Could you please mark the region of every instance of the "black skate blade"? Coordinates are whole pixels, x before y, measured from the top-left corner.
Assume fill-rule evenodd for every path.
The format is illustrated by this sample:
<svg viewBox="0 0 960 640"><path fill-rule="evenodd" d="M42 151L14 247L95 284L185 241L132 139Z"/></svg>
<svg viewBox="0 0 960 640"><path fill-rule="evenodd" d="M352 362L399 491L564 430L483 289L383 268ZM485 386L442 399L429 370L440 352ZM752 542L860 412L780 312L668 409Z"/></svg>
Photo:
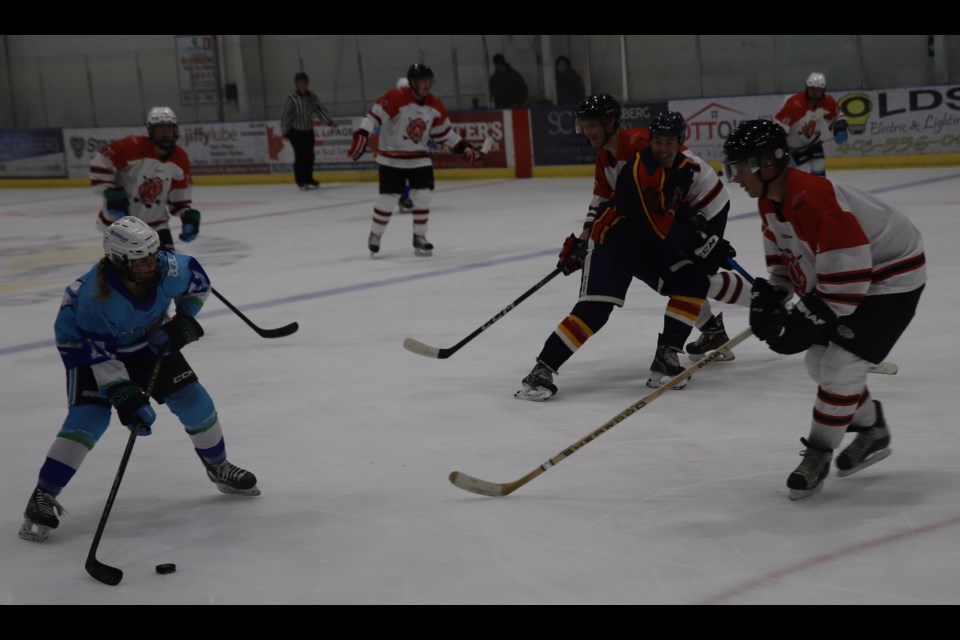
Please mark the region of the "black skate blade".
<svg viewBox="0 0 960 640"><path fill-rule="evenodd" d="M858 465L846 470L840 470L838 467L837 476L840 477L845 477L853 474L887 458L892 453L892 449L888 447L876 452L867 458Z"/></svg>

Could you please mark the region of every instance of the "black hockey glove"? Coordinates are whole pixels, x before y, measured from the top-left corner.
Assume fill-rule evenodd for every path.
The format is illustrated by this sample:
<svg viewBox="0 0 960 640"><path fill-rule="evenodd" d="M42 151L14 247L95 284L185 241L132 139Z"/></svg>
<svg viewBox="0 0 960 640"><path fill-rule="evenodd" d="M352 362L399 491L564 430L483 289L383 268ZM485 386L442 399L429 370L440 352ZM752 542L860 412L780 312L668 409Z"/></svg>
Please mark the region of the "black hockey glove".
<svg viewBox="0 0 960 640"><path fill-rule="evenodd" d="M837 317L825 302L816 293L809 293L800 300L788 314L781 335L768 340L768 344L773 351L786 355L798 353L806 350L814 344L826 344L831 333L837 322Z"/></svg>
<svg viewBox="0 0 960 640"><path fill-rule="evenodd" d="M108 400L116 409L121 422L132 431L136 427L138 428L137 435L142 436L151 435L152 431L150 427L156 419L155 412L149 403L149 398L135 385L128 381L115 383L106 389L106 395Z"/></svg>
<svg viewBox="0 0 960 640"><path fill-rule="evenodd" d="M566 239L560 252L557 267L565 275L569 275L581 269L587 252L587 241L580 239L571 233Z"/></svg>
<svg viewBox="0 0 960 640"><path fill-rule="evenodd" d="M750 326L754 334L758 338L765 341L780 335L786 322L787 312L782 302L787 295L786 291L774 287L765 279L758 277L751 291L750 318Z"/></svg>
<svg viewBox="0 0 960 640"><path fill-rule="evenodd" d="M204 331L199 323L191 316L184 314L178 314L169 321L151 333L148 337L148 342L151 349L158 354L164 354L178 351L188 344L197 340L204 335Z"/></svg>

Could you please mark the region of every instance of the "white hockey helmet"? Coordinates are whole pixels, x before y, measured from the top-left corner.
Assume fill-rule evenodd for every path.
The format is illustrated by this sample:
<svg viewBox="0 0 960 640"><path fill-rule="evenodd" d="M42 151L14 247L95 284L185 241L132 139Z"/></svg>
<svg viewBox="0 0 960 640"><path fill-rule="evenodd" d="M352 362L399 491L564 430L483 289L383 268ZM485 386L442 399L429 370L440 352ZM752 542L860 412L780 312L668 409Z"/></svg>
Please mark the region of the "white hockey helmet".
<svg viewBox="0 0 960 640"><path fill-rule="evenodd" d="M138 284L147 285L155 285L162 276L158 261L158 267L155 273L145 279L131 267L133 262L157 255L160 248L160 241L158 233L142 220L132 216L126 216L114 222L105 232L103 243L105 255L115 267L122 271L126 276Z"/></svg>
<svg viewBox="0 0 960 640"><path fill-rule="evenodd" d="M825 89L827 85L825 75L822 73L816 72L812 72L808 77L806 81L806 88Z"/></svg>
<svg viewBox="0 0 960 640"><path fill-rule="evenodd" d="M172 152L179 137L179 130L177 117L172 109L166 106L158 106L150 109L147 115L146 122L148 132L148 136L154 144L168 154ZM172 125L173 129L173 140L156 140L154 133L155 129L158 125Z"/></svg>

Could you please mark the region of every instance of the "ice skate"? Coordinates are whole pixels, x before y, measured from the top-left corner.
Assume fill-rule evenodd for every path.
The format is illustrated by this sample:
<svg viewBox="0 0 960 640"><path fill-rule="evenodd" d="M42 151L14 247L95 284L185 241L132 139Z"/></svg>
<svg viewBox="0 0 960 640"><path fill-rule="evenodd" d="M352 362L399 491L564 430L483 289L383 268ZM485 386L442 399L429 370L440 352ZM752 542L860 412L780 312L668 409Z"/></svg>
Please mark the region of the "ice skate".
<svg viewBox="0 0 960 640"><path fill-rule="evenodd" d="M857 435L853 442L838 455L836 462L839 477L848 476L888 457L893 452L890 448L890 434L884 418L880 401L874 401L877 417L874 425L870 427L864 427L850 426L847 431L855 431Z"/></svg>
<svg viewBox="0 0 960 640"><path fill-rule="evenodd" d="M703 326L701 334L696 341L691 342L686 345L686 351L692 361L698 361L711 351L715 350L727 342L729 338L723 325L722 314L716 314ZM714 360L714 362L722 362L735 360L735 355L731 352L725 352Z"/></svg>
<svg viewBox="0 0 960 640"><path fill-rule="evenodd" d="M810 497L820 492L824 486L824 481L828 474L833 451L814 448L805 438L800 439L806 448L800 455L804 457L803 462L792 472L787 481L787 485L790 490L789 495L790 500L795 501Z"/></svg>
<svg viewBox="0 0 960 640"><path fill-rule="evenodd" d="M540 402L548 399L557 393L557 388L553 383L553 371L548 367L538 361L532 370L522 381L522 388L515 393L514 398Z"/></svg>
<svg viewBox="0 0 960 640"><path fill-rule="evenodd" d="M24 513L24 521L19 532L19 537L26 540L37 542L44 542L49 536L51 531L59 526L59 516L67 513L52 494L44 492L38 486L31 495Z"/></svg>
<svg viewBox="0 0 960 640"><path fill-rule="evenodd" d="M415 250L415 255L425 257L432 255L433 245L427 241L425 235L413 234L413 246Z"/></svg>
<svg viewBox="0 0 960 640"><path fill-rule="evenodd" d="M261 493L257 486L257 480L254 474L234 465L225 460L221 463L214 465L205 464L209 479L216 484L221 493L232 495L257 496Z"/></svg>
<svg viewBox="0 0 960 640"><path fill-rule="evenodd" d="M368 238L368 248L372 257L375 257L378 252L379 252L380 248L381 235L371 232Z"/></svg>
<svg viewBox="0 0 960 640"><path fill-rule="evenodd" d="M679 363L679 357L680 349L662 343L664 338L660 335L659 345L656 352L655 358L650 367L650 372L647 382L647 387L658 388L685 370ZM673 385L673 389L683 389L689 381L688 377L687 379Z"/></svg>

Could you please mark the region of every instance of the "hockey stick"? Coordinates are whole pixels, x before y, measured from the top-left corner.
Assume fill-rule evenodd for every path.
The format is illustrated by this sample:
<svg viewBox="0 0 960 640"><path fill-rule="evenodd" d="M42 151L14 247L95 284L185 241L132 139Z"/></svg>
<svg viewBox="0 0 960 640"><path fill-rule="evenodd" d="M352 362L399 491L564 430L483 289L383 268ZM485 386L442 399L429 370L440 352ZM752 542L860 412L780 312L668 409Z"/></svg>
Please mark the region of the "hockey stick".
<svg viewBox="0 0 960 640"><path fill-rule="evenodd" d="M273 329L264 329L256 325L250 320L238 309L220 294L216 289L211 287L211 291L216 297L249 326L259 335L264 338L275 338L287 336L296 332L300 326L295 322Z"/></svg>
<svg viewBox="0 0 960 640"><path fill-rule="evenodd" d="M867 368L868 373L888 375L896 375L898 372L898 366L894 363L885 361L875 364L870 364ZM728 264L748 281L751 285L755 284L755 279L732 258L728 256L727 260Z"/></svg>
<svg viewBox="0 0 960 640"><path fill-rule="evenodd" d="M509 483L499 484L482 480L457 471L452 472L449 477L450 482L459 488L482 495L496 497L508 495L559 463L627 418L652 402L677 384L688 379L698 371L752 335L751 329L747 328L691 366L584 437L518 480Z"/></svg>
<svg viewBox="0 0 960 640"><path fill-rule="evenodd" d="M465 338L450 348L439 348L430 346L412 338L406 338L403 344L404 348L416 354L432 358L444 359L449 357L497 321L559 274L561 270L557 268L518 298Z"/></svg>
<svg viewBox="0 0 960 640"><path fill-rule="evenodd" d="M85 568L89 575L100 582L112 586L119 584L123 576L123 570L106 565L97 560L96 553L123 476L142 423L138 416L135 420L114 481L103 511L85 563ZM158 378L164 356L160 354L157 359L144 395L149 397Z"/></svg>

